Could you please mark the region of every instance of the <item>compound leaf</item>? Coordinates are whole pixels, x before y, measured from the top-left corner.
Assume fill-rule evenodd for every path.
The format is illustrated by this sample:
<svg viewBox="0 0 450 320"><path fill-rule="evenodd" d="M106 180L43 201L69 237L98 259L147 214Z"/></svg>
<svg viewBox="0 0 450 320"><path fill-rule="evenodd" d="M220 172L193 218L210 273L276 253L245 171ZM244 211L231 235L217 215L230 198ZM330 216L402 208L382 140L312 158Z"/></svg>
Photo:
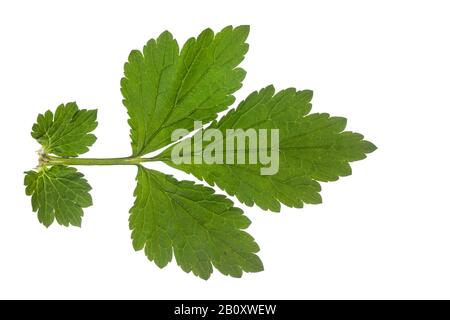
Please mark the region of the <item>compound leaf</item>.
<svg viewBox="0 0 450 320"><path fill-rule="evenodd" d="M140 156L156 150L171 143L171 135L174 129L184 128L192 131L195 120L208 122L216 118L217 113L224 110L233 103L235 99L232 94L241 87L241 83L245 76L245 70L236 67L243 60L249 46L245 43L249 30L249 26L241 26L234 28L229 26L216 34L210 29L206 29L196 38L190 38L184 45L180 51L177 42L168 31L164 32L156 39L151 39L144 47L142 52L133 49L124 68L125 75L121 82L121 90L124 98L123 103L127 109L129 116L133 155Z"/></svg>
<svg viewBox="0 0 450 320"><path fill-rule="evenodd" d="M186 272L191 272L204 279L209 279L214 267L224 274L239 278L243 272L257 272L263 269L262 263L255 253L259 251L259 247L251 236L241 229L246 229L250 224L249 219L244 216L242 210L233 206L232 202L224 196L215 194L213 189L196 184L190 181L178 181L171 176L139 166L137 178L137 186L134 193L136 198L134 205L130 210L130 227L132 231L133 247L137 250L144 250L147 257L161 268L167 265L174 255L178 265Z"/></svg>
<svg viewBox="0 0 450 320"><path fill-rule="evenodd" d="M377 148L371 143L364 140L361 134L345 131L346 119L341 117L333 117L325 113L310 114L312 92L307 90L301 91L291 88L276 93L272 85L258 92L254 92L238 106L236 110L232 110L221 119L212 123L207 129L219 129L224 139L211 142L195 138L206 131L200 131L192 138L177 143L190 144L190 150L195 150L198 143L202 144L203 151L208 146L220 144L224 153L222 157L224 163L194 163L194 153L177 155L172 153L177 144L163 151L157 158L176 168L183 170L212 185L216 185L231 195L235 195L240 201L249 206L255 204L264 209L280 211L280 202L290 207L303 207L304 203L316 204L321 202L319 181L334 181L341 177L351 174L350 162L363 159ZM279 129L279 147L271 151L269 140L265 152L279 152L278 172L271 175L261 175L262 164L240 164L226 163L226 141L230 136L226 129L268 129ZM261 146L250 148L248 143L241 149L237 148L235 143L235 153L244 153L245 159L249 159L251 153L263 151ZM181 164L177 156L190 160Z"/></svg>
<svg viewBox="0 0 450 320"><path fill-rule="evenodd" d="M32 135L42 146L39 156L39 170L25 172L24 184L27 195L31 196L32 208L41 223L48 227L56 220L61 225L81 226L83 209L92 205L91 188L83 174L68 165L105 165L128 164L137 165L138 171L134 205L130 210L129 223L134 250L144 250L146 256L162 269L174 258L182 270L207 280L215 268L222 274L240 278L244 272L258 272L263 270L263 265L257 254L259 247L246 230L251 222L226 196L215 194L213 189L190 181L179 181L171 176L144 167L139 163L160 160L171 166L191 174L211 185L216 185L248 206L257 205L265 210L280 211L281 204L299 208L306 204L321 203L320 182L334 181L351 174L350 162L361 160L377 148L360 134L345 130L346 118L333 117L326 113L311 113L312 91L291 88L278 92L271 86L251 94L234 109L216 122L217 115L235 102L234 93L240 88L246 72L238 67L248 50L247 38L249 26L227 27L215 34L211 29L206 29L196 38L190 38L181 48L169 32L164 32L156 39L149 40L142 51L132 50L124 67L124 76L121 81L121 90L129 118L132 156L127 158L99 158L70 159L86 152L97 139L91 132L96 128L97 110L80 110L75 102L59 105L55 113L48 111L39 115L32 129ZM213 121L208 128L199 130L190 138L179 141L155 157L146 158L142 156L166 146L194 130L195 121L206 123ZM258 138L257 145L251 143L253 132ZM209 130L214 130L215 134L203 139ZM261 136L268 134L265 140L266 144L261 144ZM230 138L234 149L228 150ZM222 161L211 162L211 157ZM230 132L239 129L240 134ZM175 129L184 129L183 134ZM209 155L209 162L203 161Z"/></svg>
<svg viewBox="0 0 450 320"><path fill-rule="evenodd" d="M32 128L32 137L36 139L42 146L45 153L66 157L75 157L88 151L90 146L96 141L96 137L91 133L97 126L97 110L88 110L84 109L80 110L75 102L59 105L54 114L49 110L43 114L39 114L36 122Z"/></svg>
<svg viewBox="0 0 450 320"><path fill-rule="evenodd" d="M74 168L61 165L57 165L49 168L44 167L37 171L30 171L26 172L24 183L26 187L26 194L31 196L32 208L34 212L37 212L38 220L47 227L51 225L55 219L60 224L66 226L72 225L80 227L83 214L83 209L92 205L92 199L89 193L91 187L85 179L83 174L79 172Z"/></svg>

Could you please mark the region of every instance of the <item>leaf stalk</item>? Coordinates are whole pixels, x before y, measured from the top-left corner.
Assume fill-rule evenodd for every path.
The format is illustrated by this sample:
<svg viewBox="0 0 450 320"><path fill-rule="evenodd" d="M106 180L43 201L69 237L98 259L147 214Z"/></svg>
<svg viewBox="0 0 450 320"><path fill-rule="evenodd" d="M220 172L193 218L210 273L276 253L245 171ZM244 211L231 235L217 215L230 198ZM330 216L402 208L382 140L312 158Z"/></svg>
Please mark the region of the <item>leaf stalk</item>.
<svg viewBox="0 0 450 320"><path fill-rule="evenodd" d="M57 165L64 165L87 166L110 165L137 165L146 162L151 162L159 160L154 158L136 157L129 157L107 158L70 158L51 156L47 156L44 158L40 158L40 166Z"/></svg>

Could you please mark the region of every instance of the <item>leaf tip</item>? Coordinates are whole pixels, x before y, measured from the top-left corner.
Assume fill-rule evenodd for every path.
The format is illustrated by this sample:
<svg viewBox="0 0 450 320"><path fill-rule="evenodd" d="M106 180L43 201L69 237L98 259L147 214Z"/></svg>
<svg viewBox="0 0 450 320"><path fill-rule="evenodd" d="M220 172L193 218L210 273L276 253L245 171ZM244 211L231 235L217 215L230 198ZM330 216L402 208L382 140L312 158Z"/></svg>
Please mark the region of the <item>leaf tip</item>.
<svg viewBox="0 0 450 320"><path fill-rule="evenodd" d="M235 30L241 32L245 35L245 39L247 37L250 31L250 25L240 25L236 27Z"/></svg>

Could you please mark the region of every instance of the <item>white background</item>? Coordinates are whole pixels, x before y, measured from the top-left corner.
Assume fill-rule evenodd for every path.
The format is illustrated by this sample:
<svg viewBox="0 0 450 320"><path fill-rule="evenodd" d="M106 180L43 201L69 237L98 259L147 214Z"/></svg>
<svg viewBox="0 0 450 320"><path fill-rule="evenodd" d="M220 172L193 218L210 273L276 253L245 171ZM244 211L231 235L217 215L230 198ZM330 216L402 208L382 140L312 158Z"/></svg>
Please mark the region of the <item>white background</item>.
<svg viewBox="0 0 450 320"><path fill-rule="evenodd" d="M447 1L163 1L2 1L0 5L1 170L0 187L0 298L154 298L158 299L257 298L450 298L449 128L450 86L450 8ZM39 224L24 193L23 172L36 166L38 144L30 137L30 129L38 113L56 107L59 103L76 100L81 107L99 109L98 141L86 156L126 156L130 154L126 111L122 105L119 84L130 49L142 47L147 40L168 28L181 43L209 26L217 31L229 24L251 24L250 49L243 64L248 74L236 98L241 99L251 92L273 83L279 90L289 86L314 90L313 110L348 117L348 129L362 133L380 148L365 160L353 164L353 175L336 182L323 185L323 204L299 209L283 208L280 214L265 212L255 207L244 209L253 222L249 230L260 245L265 271L257 274L246 274L240 279L229 278L215 272L208 282L180 271L174 262L162 270L132 249L128 227L128 211L133 201L135 167L81 167L93 188L94 206L86 210L82 228L64 228L55 224L48 229ZM157 164L152 165L180 178L193 178Z"/></svg>

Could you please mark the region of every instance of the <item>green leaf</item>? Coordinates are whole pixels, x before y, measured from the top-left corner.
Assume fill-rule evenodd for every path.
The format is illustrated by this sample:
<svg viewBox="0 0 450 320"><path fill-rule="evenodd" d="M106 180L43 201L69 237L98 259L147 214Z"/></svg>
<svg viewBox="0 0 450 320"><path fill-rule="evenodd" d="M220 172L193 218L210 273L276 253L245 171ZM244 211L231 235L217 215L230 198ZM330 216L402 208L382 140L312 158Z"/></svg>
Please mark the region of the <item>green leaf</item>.
<svg viewBox="0 0 450 320"><path fill-rule="evenodd" d="M257 272L263 270L262 262L255 253L259 251L259 247L251 236L242 230L249 226L250 222L239 208L233 207L233 203L223 195L215 195L213 189L196 184L190 181L179 181L168 175L139 166L137 178L137 186L134 193L136 200L130 211L130 227L132 231L133 247L137 250L144 249L147 257L161 268L167 265L171 260L174 253L178 265L186 272L191 272L204 279L208 279L213 271L213 266L218 269L221 273L235 277L240 277L243 271L248 272Z"/></svg>
<svg viewBox="0 0 450 320"><path fill-rule="evenodd" d="M75 102L65 104L61 104L56 110L54 115L50 110L38 116L37 121L32 128L32 137L36 139L42 146L46 154L53 154L66 157L75 157L88 151L90 146L96 141L96 137L89 133L97 127L96 116L97 118L97 110L79 110Z"/></svg>
<svg viewBox="0 0 450 320"><path fill-rule="evenodd" d="M31 196L32 208L34 212L37 212L38 220L47 227L51 225L55 218L58 223L65 226L73 225L74 226L81 226L81 222L83 215L83 209L92 205L92 199L89 193L91 188L87 181L83 178L84 176L74 168L60 165L56 165L49 168L42 168L38 171L31 171L25 172L25 176L24 183L26 187L26 194Z"/></svg>
<svg viewBox="0 0 450 320"><path fill-rule="evenodd" d="M70 165L137 165L138 171L134 205L130 210L129 223L134 250L143 250L148 259L163 269L174 258L182 270L207 280L215 269L226 275L241 277L244 272L258 272L263 270L263 265L257 254L260 248L246 230L251 222L226 196L215 194L214 189L189 181L179 181L171 176L142 167L143 162L162 161L171 166L192 174L211 185L216 185L248 206L257 205L265 210L279 211L282 203L292 208L321 202L321 182L334 181L351 174L350 162L363 159L377 148L360 134L346 131L346 119L323 113L310 114L312 91L290 88L276 93L272 86L253 93L235 109L216 122L217 114L226 109L236 101L233 95L241 86L246 73L239 66L248 50L247 38L249 26L227 27L215 34L211 29L204 30L198 37L189 39L181 48L169 32L163 32L158 38L149 40L142 51L132 50L124 67L124 77L120 80L123 102L129 116L132 156L115 158L75 158L87 151L97 138L91 133L96 127L97 110L79 110L75 102L60 105L54 114L50 111L40 114L32 129L32 136L43 146L39 153L39 169L26 172L24 182L27 195L31 196L32 208L41 223L48 227L55 221L64 226L81 226L83 209L92 205L91 188L83 175ZM168 145L176 142L157 156L143 156ZM196 122L211 123L207 129L199 129ZM194 130L198 131L191 138L177 141ZM269 145L261 144L261 137L267 138ZM230 137L235 150L228 151ZM240 128L240 134L229 133ZM212 133L206 138L202 135Z"/></svg>
<svg viewBox="0 0 450 320"><path fill-rule="evenodd" d="M209 128L219 129L227 140L226 129L279 129L279 172L273 175L261 175L261 164L193 164L192 153L187 157L192 159L190 164L176 164L171 157L172 147L167 149L157 157L172 166L192 174L211 185L215 184L229 194L234 195L243 203L250 206L255 204L264 209L280 211L280 202L290 207L303 207L304 203L316 204L321 202L319 181L334 181L341 177L351 174L350 162L363 159L377 148L371 143L364 140L361 134L345 131L346 119L341 117L333 117L325 113L310 114L312 91L298 91L292 88L275 93L274 87L270 86L258 92L254 92L234 110L232 110L218 122L213 122ZM221 144L226 154L225 141L201 142L203 149L210 144ZM237 151L244 153L247 160L250 153L260 149L249 149L247 143L245 148ZM193 145L190 150L194 150L195 136L186 142ZM197 136L204 132L200 131Z"/></svg>
<svg viewBox="0 0 450 320"><path fill-rule="evenodd" d="M171 137L173 129L184 128L192 131L194 120L209 122L217 117L217 113L224 110L236 100L232 94L241 87L241 83L245 76L245 71L237 67L243 59L249 47L245 42L249 31L249 26L241 26L234 28L228 26L215 35L213 31L209 29L204 30L197 38L190 38L185 44L180 51L177 42L168 31L164 32L156 39L151 39L144 47L142 52L134 50L130 53L128 61L124 68L125 77L121 80L121 90L124 98L123 103L127 109L129 116L133 155L140 156L156 150L172 142Z"/></svg>

